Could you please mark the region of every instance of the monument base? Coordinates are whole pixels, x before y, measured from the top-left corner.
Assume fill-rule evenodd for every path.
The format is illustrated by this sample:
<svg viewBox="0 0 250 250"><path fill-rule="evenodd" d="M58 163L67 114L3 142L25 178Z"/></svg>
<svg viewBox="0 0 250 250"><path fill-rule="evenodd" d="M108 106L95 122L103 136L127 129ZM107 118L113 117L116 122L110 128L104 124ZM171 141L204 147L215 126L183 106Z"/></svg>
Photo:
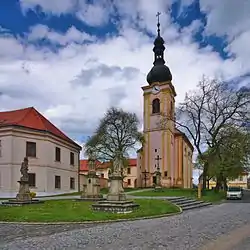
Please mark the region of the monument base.
<svg viewBox="0 0 250 250"><path fill-rule="evenodd" d="M163 190L162 186L155 186L154 189L154 191L159 192L163 191Z"/></svg>
<svg viewBox="0 0 250 250"><path fill-rule="evenodd" d="M77 201L99 201L106 200L105 197L104 199L102 194L98 194L100 195L80 195L82 196L78 199L75 200Z"/></svg>
<svg viewBox="0 0 250 250"><path fill-rule="evenodd" d="M111 179L110 185L109 192L107 195L107 200L110 201L126 201L126 195L123 188L122 184L123 182L123 178L120 176L113 175L110 179Z"/></svg>
<svg viewBox="0 0 250 250"><path fill-rule="evenodd" d="M44 203L44 201L41 201L37 199L32 199L31 194L30 196L29 184L28 180L25 180L21 179L21 180L17 182L20 184L19 191L20 192L16 195L16 199L11 200L7 201L1 203L1 205L14 206L19 206L33 204Z"/></svg>
<svg viewBox="0 0 250 250"><path fill-rule="evenodd" d="M95 211L101 211L115 213L130 213L139 208L139 204L136 204L132 201L126 200L128 201L110 201L106 200L108 201L100 201L94 204L92 204L92 209Z"/></svg>
<svg viewBox="0 0 250 250"><path fill-rule="evenodd" d="M31 200L24 201L12 200L6 201L1 203L1 205L8 206L20 206L25 205L38 204L43 203L45 202L37 199L33 199Z"/></svg>

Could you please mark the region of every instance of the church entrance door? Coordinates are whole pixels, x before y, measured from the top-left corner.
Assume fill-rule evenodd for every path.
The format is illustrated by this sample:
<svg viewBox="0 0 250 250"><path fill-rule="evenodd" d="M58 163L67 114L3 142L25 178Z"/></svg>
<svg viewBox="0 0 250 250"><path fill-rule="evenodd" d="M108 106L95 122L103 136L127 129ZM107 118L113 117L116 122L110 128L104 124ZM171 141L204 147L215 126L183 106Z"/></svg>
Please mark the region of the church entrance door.
<svg viewBox="0 0 250 250"><path fill-rule="evenodd" d="M156 176L153 176L153 184L156 184L157 181Z"/></svg>

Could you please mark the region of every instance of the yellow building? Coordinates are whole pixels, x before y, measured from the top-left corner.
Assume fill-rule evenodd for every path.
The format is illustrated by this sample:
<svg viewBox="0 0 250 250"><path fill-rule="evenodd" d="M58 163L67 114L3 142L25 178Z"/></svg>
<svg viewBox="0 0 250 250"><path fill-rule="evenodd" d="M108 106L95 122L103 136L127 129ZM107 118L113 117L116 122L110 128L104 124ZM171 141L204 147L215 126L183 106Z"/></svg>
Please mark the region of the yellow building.
<svg viewBox="0 0 250 250"><path fill-rule="evenodd" d="M175 89L172 83L172 76L169 68L165 65L164 56L164 41L160 34L160 25L158 22L158 34L154 42L154 46L153 50L154 54L154 65L147 76L148 85L142 87L144 100L144 107L143 116L144 118L143 129L145 140L144 146L138 151L137 164L137 184L142 187L147 186L152 186L156 181L156 172L158 168L161 173L161 184L166 187L173 187L192 188L192 172L193 166L192 162L193 146L185 135L185 134L178 130L175 123L175 100L176 94Z"/></svg>
<svg viewBox="0 0 250 250"><path fill-rule="evenodd" d="M238 178L234 179L229 179L227 185L230 186L237 186L247 189L245 188L249 188L248 185L250 174L246 172L244 173L242 173ZM216 180L215 179L211 179L209 182L209 189L215 188L216 184Z"/></svg>

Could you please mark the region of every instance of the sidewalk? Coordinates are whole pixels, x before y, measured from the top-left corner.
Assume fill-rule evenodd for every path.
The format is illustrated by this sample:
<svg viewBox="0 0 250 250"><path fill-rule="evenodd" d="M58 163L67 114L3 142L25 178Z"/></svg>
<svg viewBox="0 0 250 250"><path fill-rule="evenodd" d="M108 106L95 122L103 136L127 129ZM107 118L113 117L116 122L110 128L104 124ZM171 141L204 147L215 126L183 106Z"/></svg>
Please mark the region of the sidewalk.
<svg viewBox="0 0 250 250"><path fill-rule="evenodd" d="M57 195L59 196L53 196L41 197L37 197L37 199L46 201L47 200L70 200L79 199L80 197L80 195L76 196L76 195L71 196L69 195L61 196ZM146 188L148 189L143 189L132 191L126 192L124 192L130 196L128 197L133 197L130 195L129 194L137 193L150 190L154 190L150 188ZM0 199L0 203L6 201L10 200L7 197L5 201L5 199L1 200ZM104 198L106 198L107 194L103 194ZM14 199L13 197L12 199Z"/></svg>

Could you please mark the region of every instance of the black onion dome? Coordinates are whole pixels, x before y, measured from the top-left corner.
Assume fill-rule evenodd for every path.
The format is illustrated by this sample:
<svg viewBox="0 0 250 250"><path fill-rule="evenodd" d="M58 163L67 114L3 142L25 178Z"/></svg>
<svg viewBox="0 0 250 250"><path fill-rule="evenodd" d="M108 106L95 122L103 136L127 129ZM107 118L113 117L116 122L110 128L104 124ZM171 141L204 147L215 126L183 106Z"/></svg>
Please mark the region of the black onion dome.
<svg viewBox="0 0 250 250"><path fill-rule="evenodd" d="M157 23L158 28L157 33L158 31L158 34L154 42L154 46L153 50L155 59L153 65L154 63L154 65L150 71L147 76L147 81L150 85L151 84L155 82L160 82L171 81L172 79L172 75L169 68L165 65L164 54L165 47L164 44L165 43L163 38L160 35L160 24L158 19L158 25Z"/></svg>
<svg viewBox="0 0 250 250"><path fill-rule="evenodd" d="M172 79L172 75L169 68L165 65L154 65L148 74L147 77L147 81L150 85L151 84L155 82L160 82L171 81Z"/></svg>

